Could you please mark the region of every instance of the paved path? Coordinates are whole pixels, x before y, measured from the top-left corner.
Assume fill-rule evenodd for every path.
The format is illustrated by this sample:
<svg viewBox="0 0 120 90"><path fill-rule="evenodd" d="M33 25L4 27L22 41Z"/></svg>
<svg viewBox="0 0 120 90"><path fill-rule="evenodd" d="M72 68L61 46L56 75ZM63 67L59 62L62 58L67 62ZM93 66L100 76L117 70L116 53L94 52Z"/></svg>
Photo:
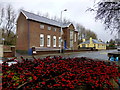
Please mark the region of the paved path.
<svg viewBox="0 0 120 90"><path fill-rule="evenodd" d="M3 57L3 45L0 45L0 57Z"/></svg>

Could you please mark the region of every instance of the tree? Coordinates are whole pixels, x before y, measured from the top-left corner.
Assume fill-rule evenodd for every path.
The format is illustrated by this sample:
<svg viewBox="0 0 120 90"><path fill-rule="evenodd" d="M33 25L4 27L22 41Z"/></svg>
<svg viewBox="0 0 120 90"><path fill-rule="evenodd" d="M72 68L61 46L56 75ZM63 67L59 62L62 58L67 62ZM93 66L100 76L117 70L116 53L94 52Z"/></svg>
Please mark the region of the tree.
<svg viewBox="0 0 120 90"><path fill-rule="evenodd" d="M51 17L51 19L56 21L59 22L62 20L58 17L56 16L53 17ZM62 21L63 24L67 24L65 23L71 22L69 19L63 18Z"/></svg>
<svg viewBox="0 0 120 90"><path fill-rule="evenodd" d="M97 39L97 35L92 31L88 29L86 29L85 33L85 37L87 41L91 36L93 39Z"/></svg>
<svg viewBox="0 0 120 90"><path fill-rule="evenodd" d="M2 17L2 19L0 19L0 27L2 30L3 34L3 38L5 38L5 44L9 45L7 44L13 44L11 43L13 39L14 41L15 39L15 34L13 34L13 33L15 29L15 25L16 15L15 11L12 7L11 5L6 6L8 7L4 7L4 6L0 8L1 14L0 12L0 17Z"/></svg>
<svg viewBox="0 0 120 90"><path fill-rule="evenodd" d="M109 47L115 47L115 42L112 38L109 42Z"/></svg>
<svg viewBox="0 0 120 90"><path fill-rule="evenodd" d="M48 12L43 14L44 13L42 13L38 11L37 14L37 15L42 16L47 18L51 18L50 17Z"/></svg>
<svg viewBox="0 0 120 90"><path fill-rule="evenodd" d="M4 14L4 7L3 9L2 5L0 5L0 27L2 25Z"/></svg>
<svg viewBox="0 0 120 90"><path fill-rule="evenodd" d="M9 35L9 39L8 37L8 33L6 32L4 32L3 38L5 39L4 44L9 45L15 45L16 43L16 34L12 31L10 31Z"/></svg>
<svg viewBox="0 0 120 90"><path fill-rule="evenodd" d="M58 21L60 22L60 18L56 17L58 16L54 16L50 18L53 20Z"/></svg>
<svg viewBox="0 0 120 90"><path fill-rule="evenodd" d="M93 39L97 39L97 35L92 31L88 29L87 29L83 26L79 24L76 24L76 28L78 31L78 36L79 42L77 43L81 43L82 41L82 39L90 40L89 39L91 36Z"/></svg>
<svg viewBox="0 0 120 90"><path fill-rule="evenodd" d="M97 20L101 20L104 24L105 25L105 29L109 29L111 32L112 33L115 31L119 31L120 29L120 2L117 2L119 0L108 0L104 1L106 0L102 0L98 2L97 5L94 6L94 9L88 9L91 11L95 11L96 13L95 19ZM116 1L116 2L112 2L115 1Z"/></svg>

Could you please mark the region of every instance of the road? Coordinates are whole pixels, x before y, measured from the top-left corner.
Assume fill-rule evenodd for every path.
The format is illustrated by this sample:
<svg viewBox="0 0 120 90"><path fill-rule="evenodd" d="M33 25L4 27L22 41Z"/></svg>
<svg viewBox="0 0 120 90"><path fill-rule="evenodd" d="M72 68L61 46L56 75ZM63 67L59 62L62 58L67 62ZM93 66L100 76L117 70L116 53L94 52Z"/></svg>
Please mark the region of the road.
<svg viewBox="0 0 120 90"><path fill-rule="evenodd" d="M69 57L88 57L94 59L108 60L108 58L107 54L111 52L117 52L117 50L103 50L101 51L93 51L81 52L69 55Z"/></svg>

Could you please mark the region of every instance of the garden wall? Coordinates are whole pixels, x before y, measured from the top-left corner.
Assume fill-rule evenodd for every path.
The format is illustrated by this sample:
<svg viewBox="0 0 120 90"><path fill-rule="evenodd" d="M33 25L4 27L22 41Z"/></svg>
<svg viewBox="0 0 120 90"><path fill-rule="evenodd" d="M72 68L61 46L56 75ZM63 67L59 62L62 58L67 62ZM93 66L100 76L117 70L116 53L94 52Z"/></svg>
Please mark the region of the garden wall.
<svg viewBox="0 0 120 90"><path fill-rule="evenodd" d="M10 48L4 51L3 52L3 57L14 57L15 55L15 47L14 46L10 46L12 47L8 47Z"/></svg>
<svg viewBox="0 0 120 90"><path fill-rule="evenodd" d="M32 55L37 55L50 54L55 54L60 53L60 50L38 50L34 47L32 47L32 51L31 49L32 53ZM79 50L62 50L61 53L66 53L75 52L86 51L90 51L90 49L83 49Z"/></svg>

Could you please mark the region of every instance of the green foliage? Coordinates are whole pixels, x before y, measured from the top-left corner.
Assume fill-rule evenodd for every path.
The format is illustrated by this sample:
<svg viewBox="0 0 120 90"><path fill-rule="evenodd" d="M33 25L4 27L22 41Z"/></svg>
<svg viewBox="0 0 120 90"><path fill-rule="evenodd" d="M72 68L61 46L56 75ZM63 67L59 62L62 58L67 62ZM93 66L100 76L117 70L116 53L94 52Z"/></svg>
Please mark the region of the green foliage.
<svg viewBox="0 0 120 90"><path fill-rule="evenodd" d="M13 78L11 79L16 80L14 81L21 79L17 76L13 76Z"/></svg>
<svg viewBox="0 0 120 90"><path fill-rule="evenodd" d="M4 45L16 45L16 34L12 31L11 30L8 36L8 33L4 31L2 35L5 40L4 43Z"/></svg>
<svg viewBox="0 0 120 90"><path fill-rule="evenodd" d="M115 47L115 41L111 39L109 42L109 47Z"/></svg>

